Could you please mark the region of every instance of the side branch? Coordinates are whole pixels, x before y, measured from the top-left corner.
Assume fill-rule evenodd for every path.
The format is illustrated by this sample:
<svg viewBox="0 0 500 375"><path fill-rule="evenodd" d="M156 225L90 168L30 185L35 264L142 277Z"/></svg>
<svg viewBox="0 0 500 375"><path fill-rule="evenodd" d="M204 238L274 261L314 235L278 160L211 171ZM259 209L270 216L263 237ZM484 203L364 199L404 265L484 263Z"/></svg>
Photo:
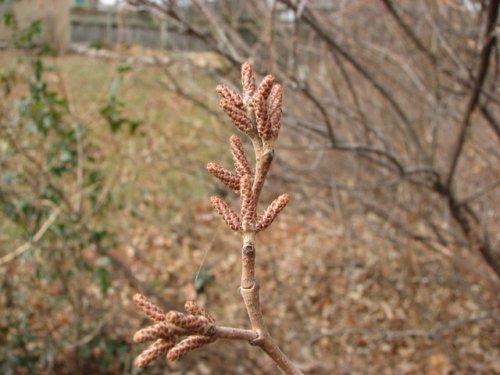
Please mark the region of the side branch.
<svg viewBox="0 0 500 375"><path fill-rule="evenodd" d="M247 329L243 329L230 327L220 326L215 326L213 332L213 337L218 338L224 339L239 340L243 340L251 342L256 339L257 339L258 335L255 331Z"/></svg>

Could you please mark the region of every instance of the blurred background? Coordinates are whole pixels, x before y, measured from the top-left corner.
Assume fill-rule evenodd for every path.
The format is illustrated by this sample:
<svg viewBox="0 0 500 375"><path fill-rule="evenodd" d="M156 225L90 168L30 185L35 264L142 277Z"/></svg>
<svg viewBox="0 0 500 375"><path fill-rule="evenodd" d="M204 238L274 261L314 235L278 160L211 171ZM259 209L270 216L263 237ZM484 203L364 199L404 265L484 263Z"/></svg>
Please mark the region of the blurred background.
<svg viewBox="0 0 500 375"><path fill-rule="evenodd" d="M215 87L219 82L239 90L239 65L251 59L259 78L271 72L285 88L283 129L277 146L275 161L262 197L265 204L286 190L293 198L274 225L258 238L257 274L261 284L264 313L272 335L307 374L500 374L499 282L500 278L500 113L498 27L498 0L447 0L401 1L381 0L182 0L175 1L1 0L0 39L0 374L275 374L279 372L261 352L243 342L217 342L173 364L158 361L144 371L132 368L133 358L144 348L131 342L133 333L148 323L130 302L133 294L140 291L166 309L180 309L186 299L195 299L211 311L221 325L249 327L239 293L240 241L210 209L209 196L217 193L235 204L237 199L204 170L208 161L230 165L229 136L237 132L219 108Z"/></svg>

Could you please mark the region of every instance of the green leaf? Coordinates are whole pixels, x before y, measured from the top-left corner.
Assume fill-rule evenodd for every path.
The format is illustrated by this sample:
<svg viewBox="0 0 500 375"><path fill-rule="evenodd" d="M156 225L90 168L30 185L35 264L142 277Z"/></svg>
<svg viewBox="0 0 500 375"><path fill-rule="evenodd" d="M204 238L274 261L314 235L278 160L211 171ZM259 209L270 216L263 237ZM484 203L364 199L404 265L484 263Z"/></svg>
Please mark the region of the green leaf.
<svg viewBox="0 0 500 375"><path fill-rule="evenodd" d="M119 73L123 73L121 74L128 72L132 70L132 66L128 65L119 65L117 69L118 74Z"/></svg>
<svg viewBox="0 0 500 375"><path fill-rule="evenodd" d="M112 274L107 269L102 267L98 267L97 269L96 267L95 274L97 279L99 283L100 290L103 295L106 295L109 289L111 282L111 278Z"/></svg>
<svg viewBox="0 0 500 375"><path fill-rule="evenodd" d="M16 20L14 14L11 10L5 10L2 17L3 22L6 27L11 28L15 27L16 23Z"/></svg>
<svg viewBox="0 0 500 375"><path fill-rule="evenodd" d="M214 281L214 276L210 274L210 269L207 265L207 267L202 267L200 271L196 276L194 280L194 288L197 294L203 293L205 287Z"/></svg>

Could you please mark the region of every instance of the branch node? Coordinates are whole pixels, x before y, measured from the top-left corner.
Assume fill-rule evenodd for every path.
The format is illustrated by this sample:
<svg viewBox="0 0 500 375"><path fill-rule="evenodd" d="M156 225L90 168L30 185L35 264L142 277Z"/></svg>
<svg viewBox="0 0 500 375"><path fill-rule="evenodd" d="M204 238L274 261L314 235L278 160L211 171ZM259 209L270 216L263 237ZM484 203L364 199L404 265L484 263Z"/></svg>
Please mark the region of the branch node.
<svg viewBox="0 0 500 375"><path fill-rule="evenodd" d="M249 244L243 246L242 251L243 256L248 257L255 257L255 248L253 245Z"/></svg>
<svg viewBox="0 0 500 375"><path fill-rule="evenodd" d="M257 337L249 342L251 345L255 346L259 346L265 339L265 337L262 331L262 330L259 329L255 330Z"/></svg>

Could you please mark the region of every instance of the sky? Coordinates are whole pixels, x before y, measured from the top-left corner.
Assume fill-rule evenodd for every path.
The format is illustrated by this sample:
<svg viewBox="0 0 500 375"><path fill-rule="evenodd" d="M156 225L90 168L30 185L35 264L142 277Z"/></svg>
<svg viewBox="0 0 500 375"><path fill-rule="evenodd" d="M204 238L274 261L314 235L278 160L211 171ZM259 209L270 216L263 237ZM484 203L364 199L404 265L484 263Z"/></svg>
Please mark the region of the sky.
<svg viewBox="0 0 500 375"><path fill-rule="evenodd" d="M122 0L99 0L100 3L106 5L114 5L119 2L125 2Z"/></svg>

